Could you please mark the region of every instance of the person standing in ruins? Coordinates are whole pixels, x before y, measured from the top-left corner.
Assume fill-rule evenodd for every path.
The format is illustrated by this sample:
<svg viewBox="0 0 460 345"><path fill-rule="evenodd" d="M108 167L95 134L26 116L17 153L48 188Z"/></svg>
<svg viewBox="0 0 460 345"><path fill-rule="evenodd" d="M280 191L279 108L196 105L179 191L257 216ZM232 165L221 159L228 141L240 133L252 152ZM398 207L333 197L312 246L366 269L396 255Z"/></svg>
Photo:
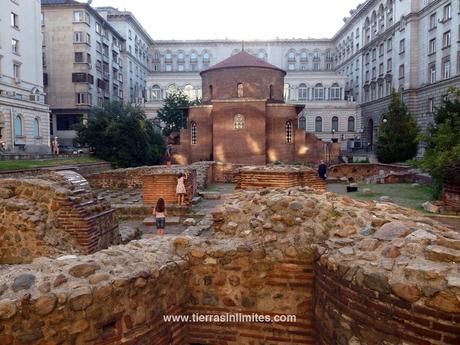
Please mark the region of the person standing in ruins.
<svg viewBox="0 0 460 345"><path fill-rule="evenodd" d="M177 181L176 192L178 204L180 206L184 205L185 197L187 193L185 185L185 180L188 178L187 173L183 174L184 173L179 173Z"/></svg>
<svg viewBox="0 0 460 345"><path fill-rule="evenodd" d="M318 175L321 179L326 180L327 168L327 166L323 160L321 160L319 165L318 168Z"/></svg>
<svg viewBox="0 0 460 345"><path fill-rule="evenodd" d="M157 231L157 235L164 235L165 231L165 222L166 214L165 202L163 198L159 198L156 205L153 210L153 214L155 215L156 225Z"/></svg>
<svg viewBox="0 0 460 345"><path fill-rule="evenodd" d="M56 136L53 141L52 144L52 148L53 154L59 155L59 144L58 137Z"/></svg>

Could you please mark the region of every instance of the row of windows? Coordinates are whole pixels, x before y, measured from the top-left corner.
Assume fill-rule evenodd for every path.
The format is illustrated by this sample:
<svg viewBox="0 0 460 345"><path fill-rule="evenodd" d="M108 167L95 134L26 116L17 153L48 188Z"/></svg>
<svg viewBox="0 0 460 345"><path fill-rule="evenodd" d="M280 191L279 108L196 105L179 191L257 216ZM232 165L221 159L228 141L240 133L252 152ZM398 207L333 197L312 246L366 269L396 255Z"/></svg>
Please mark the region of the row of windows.
<svg viewBox="0 0 460 345"><path fill-rule="evenodd" d="M293 143L293 125L292 123L289 119L285 124L285 139L287 144L289 144ZM233 121L234 125L233 124L234 130L241 130L245 128L245 119L244 115L240 114L236 114L234 117ZM197 122L192 121L191 124L191 144L195 146L198 142L198 127L196 123Z"/></svg>
<svg viewBox="0 0 460 345"><path fill-rule="evenodd" d="M323 132L323 120L321 116L317 116L315 119L315 132ZM339 120L337 116L333 116L331 120L331 131L334 132L338 132L339 130ZM353 116L349 116L351 117L348 117L348 127L347 125L348 132L354 132L355 130L355 119ZM306 129L306 117L304 116L300 116L298 120L299 126L299 128L307 130Z"/></svg>
<svg viewBox="0 0 460 345"><path fill-rule="evenodd" d="M17 115L15 116L14 129L14 134L15 138L20 138L24 136L24 119L22 115ZM34 138L39 138L41 134L40 122L40 118L39 117L35 117L33 121L33 132Z"/></svg>

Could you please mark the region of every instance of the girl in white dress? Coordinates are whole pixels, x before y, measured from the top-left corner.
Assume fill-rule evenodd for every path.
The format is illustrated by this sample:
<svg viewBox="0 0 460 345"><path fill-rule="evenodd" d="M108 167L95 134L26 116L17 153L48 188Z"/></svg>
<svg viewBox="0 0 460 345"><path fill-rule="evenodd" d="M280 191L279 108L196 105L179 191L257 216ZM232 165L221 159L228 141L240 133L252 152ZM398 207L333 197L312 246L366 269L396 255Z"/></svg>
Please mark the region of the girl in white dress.
<svg viewBox="0 0 460 345"><path fill-rule="evenodd" d="M177 181L176 192L178 200L178 205L181 206L183 205L185 200L185 196L187 193L184 181L187 179L187 174L179 173Z"/></svg>

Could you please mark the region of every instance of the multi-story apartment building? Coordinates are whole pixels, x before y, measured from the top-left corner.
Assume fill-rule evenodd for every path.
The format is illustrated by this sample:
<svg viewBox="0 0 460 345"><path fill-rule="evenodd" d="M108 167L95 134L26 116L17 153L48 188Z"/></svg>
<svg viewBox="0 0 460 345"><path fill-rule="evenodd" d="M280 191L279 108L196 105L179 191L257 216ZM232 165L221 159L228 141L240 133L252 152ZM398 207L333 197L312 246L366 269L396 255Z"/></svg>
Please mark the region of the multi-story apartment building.
<svg viewBox="0 0 460 345"><path fill-rule="evenodd" d="M450 86L460 87L460 55L459 48L460 2L451 0L369 0L350 13L351 17L347 18L344 25L333 38L336 50L335 69L346 78L345 92L358 100L361 105L365 139L367 144L372 146L380 124L388 108L390 92L394 89L400 92L421 129L425 130L428 124L433 121L433 110L447 94Z"/></svg>
<svg viewBox="0 0 460 345"><path fill-rule="evenodd" d="M155 41L153 51L152 72L148 78L148 101L145 105L148 116L155 117L156 112L162 105L162 101L167 94L180 89L192 100L199 99L202 95L200 72L238 52L242 49L288 72L285 78L285 98L287 102L305 104L305 109L299 116L299 127L315 133L319 137L328 141L340 141L345 148L360 136L360 110L358 104L351 98L345 98L345 77L337 74L334 69L335 46L331 40L316 39L300 40L288 40L252 41L244 42L228 40L190 41Z"/></svg>
<svg viewBox="0 0 460 345"><path fill-rule="evenodd" d="M143 104L146 99L146 82L150 69L152 60L151 51L153 44L153 40L131 12L125 11L120 11L112 7L101 7L96 9L123 37L126 42L126 49L123 50L122 54L124 69L124 89L125 101L135 104Z"/></svg>
<svg viewBox="0 0 460 345"><path fill-rule="evenodd" d="M75 135L73 127L76 123L84 122L93 106L103 104L108 101L124 101L124 68L122 56L125 44L124 38L95 10L88 4L70 0L42 0L43 61L44 67L44 79L47 101L51 108L52 118L52 135L60 137L60 142L70 146Z"/></svg>
<svg viewBox="0 0 460 345"><path fill-rule="evenodd" d="M42 58L40 24L40 0L19 1L15 0L1 0L0 5L0 140L1 144L0 149L12 152L23 151L33 153L50 153L49 123L49 109L45 102L42 75Z"/></svg>

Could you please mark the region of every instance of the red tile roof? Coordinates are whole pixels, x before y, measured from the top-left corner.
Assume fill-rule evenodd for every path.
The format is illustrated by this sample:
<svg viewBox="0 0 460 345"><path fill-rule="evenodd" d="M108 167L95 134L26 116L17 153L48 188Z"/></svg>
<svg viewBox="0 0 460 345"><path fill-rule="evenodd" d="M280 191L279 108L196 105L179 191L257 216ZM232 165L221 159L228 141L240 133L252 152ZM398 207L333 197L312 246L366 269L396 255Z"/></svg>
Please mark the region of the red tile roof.
<svg viewBox="0 0 460 345"><path fill-rule="evenodd" d="M275 66L244 51L242 51L212 66L208 69L201 73L205 72L220 69L228 68L249 67L253 67L274 69L279 70L285 73L285 71Z"/></svg>

